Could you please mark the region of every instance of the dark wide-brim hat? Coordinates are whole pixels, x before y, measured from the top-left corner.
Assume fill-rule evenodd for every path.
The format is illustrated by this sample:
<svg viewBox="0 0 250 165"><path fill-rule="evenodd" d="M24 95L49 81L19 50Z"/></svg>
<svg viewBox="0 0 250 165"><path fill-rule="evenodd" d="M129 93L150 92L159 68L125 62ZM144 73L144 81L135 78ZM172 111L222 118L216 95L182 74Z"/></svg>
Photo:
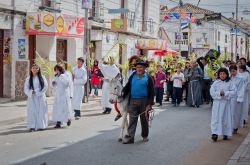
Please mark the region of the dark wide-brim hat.
<svg viewBox="0 0 250 165"><path fill-rule="evenodd" d="M149 64L147 62L143 61L138 61L135 65L135 66L140 65L141 65L147 68L148 66L149 68Z"/></svg>

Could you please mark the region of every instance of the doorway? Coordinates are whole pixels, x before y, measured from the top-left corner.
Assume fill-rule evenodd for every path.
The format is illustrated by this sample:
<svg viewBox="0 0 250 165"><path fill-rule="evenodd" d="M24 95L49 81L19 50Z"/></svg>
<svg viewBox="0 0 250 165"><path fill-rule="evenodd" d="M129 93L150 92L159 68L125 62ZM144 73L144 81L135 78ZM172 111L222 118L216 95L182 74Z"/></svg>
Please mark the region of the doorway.
<svg viewBox="0 0 250 165"><path fill-rule="evenodd" d="M36 54L36 36L34 35L30 35L29 38L29 56L30 68L31 70L31 68L35 62Z"/></svg>
<svg viewBox="0 0 250 165"><path fill-rule="evenodd" d="M3 97L4 77L3 71L4 63L3 47L4 39L4 31L2 30L0 30L0 97Z"/></svg>
<svg viewBox="0 0 250 165"><path fill-rule="evenodd" d="M67 40L59 39L57 39L57 45L56 50L57 48L56 53L56 61L59 62L63 62L61 61L67 62Z"/></svg>

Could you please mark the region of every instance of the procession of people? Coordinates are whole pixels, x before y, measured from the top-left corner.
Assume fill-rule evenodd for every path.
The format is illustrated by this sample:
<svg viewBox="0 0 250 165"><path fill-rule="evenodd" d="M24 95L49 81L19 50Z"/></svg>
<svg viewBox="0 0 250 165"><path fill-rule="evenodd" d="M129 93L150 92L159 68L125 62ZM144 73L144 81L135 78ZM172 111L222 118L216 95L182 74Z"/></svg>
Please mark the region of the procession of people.
<svg viewBox="0 0 250 165"><path fill-rule="evenodd" d="M67 63L62 63L58 64L54 67L55 75L51 85L54 91L54 103L52 116L52 120L55 124L55 128L62 128L64 123L70 126L74 115L75 120L79 120L81 116L82 103L85 96L85 85L87 81L88 73L91 74L90 79L90 85L94 91L92 97L99 97L99 89L102 89L101 100L102 114L110 114L114 106L110 101L109 97L110 93L110 83L117 75L121 75L123 82L123 98L128 97L129 99L127 107L128 115L128 129L123 141L124 144L134 143L134 138L139 116L142 127L142 138L144 142L148 141L149 129L149 112L154 105L160 108L166 108L163 103L167 102L171 104L175 107L185 108L186 106L193 107L198 109L201 105L211 103L212 107L211 122L211 137L213 141L217 141L220 135L225 140L238 133L238 129L243 128L247 121L250 105L250 79L249 64L244 57L235 62L229 61L218 62L220 54L213 58L209 53L205 57L186 59L179 56L157 61L153 60L145 60L145 57L139 56L132 56L128 61L130 67L126 70L118 66L113 57L109 57L94 61L91 71L87 72L83 58L77 58L77 64L71 72L67 69ZM25 93L28 97L27 104L27 127L31 132L41 130L45 130L48 126L49 119L47 102L45 94L49 85L38 64L32 66L29 77L25 80ZM123 116L119 113L118 117L115 121ZM164 100L164 94L166 95L166 99Z"/></svg>

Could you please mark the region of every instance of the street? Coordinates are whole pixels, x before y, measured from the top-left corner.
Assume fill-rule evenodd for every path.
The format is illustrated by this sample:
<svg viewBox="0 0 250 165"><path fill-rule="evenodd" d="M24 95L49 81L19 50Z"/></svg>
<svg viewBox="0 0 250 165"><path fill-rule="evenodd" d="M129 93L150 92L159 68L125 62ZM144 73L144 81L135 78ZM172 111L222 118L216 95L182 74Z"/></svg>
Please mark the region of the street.
<svg viewBox="0 0 250 165"><path fill-rule="evenodd" d="M0 154L1 164L36 165L44 164L49 165L65 165L69 164L76 165L90 165L141 164L148 165L155 164L162 165L197 164L226 164L229 159L237 148L246 135L249 128L239 132L241 133L229 141L220 141L214 144L210 139L210 118L211 114L210 106L204 105L199 109L182 106L177 108L173 107L169 104L164 104L163 108L156 108L155 117L150 131L149 142L145 143L141 142L140 131L140 124L138 124L136 139L134 144L123 145L117 141L120 130L119 126L121 121L114 122L115 112L110 115L102 115L99 105L91 106L86 106L83 111L83 117L78 121L73 121L71 128L54 129L52 124L47 131L28 133L24 122L20 122L6 125L1 124L0 135L1 152Z"/></svg>

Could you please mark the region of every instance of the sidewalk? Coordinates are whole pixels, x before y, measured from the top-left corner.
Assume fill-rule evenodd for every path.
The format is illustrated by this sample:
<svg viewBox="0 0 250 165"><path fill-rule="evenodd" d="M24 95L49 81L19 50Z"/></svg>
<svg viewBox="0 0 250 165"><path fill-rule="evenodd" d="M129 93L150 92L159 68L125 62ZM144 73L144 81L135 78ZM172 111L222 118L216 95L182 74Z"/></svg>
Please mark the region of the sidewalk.
<svg viewBox="0 0 250 165"><path fill-rule="evenodd" d="M250 132L245 139L241 144L233 155L230 159L227 165L250 165Z"/></svg>
<svg viewBox="0 0 250 165"><path fill-rule="evenodd" d="M27 101L11 101L7 99L2 99L5 101L1 101L0 108L0 125L6 125L15 123L22 122L26 120L27 112L27 106L26 108ZM88 109L93 107L100 106L100 97L97 98L89 97L89 102L87 103L83 103L82 106L82 110L84 113L84 109ZM52 97L48 97L47 99L48 103L49 113L50 115L52 111L54 98Z"/></svg>

